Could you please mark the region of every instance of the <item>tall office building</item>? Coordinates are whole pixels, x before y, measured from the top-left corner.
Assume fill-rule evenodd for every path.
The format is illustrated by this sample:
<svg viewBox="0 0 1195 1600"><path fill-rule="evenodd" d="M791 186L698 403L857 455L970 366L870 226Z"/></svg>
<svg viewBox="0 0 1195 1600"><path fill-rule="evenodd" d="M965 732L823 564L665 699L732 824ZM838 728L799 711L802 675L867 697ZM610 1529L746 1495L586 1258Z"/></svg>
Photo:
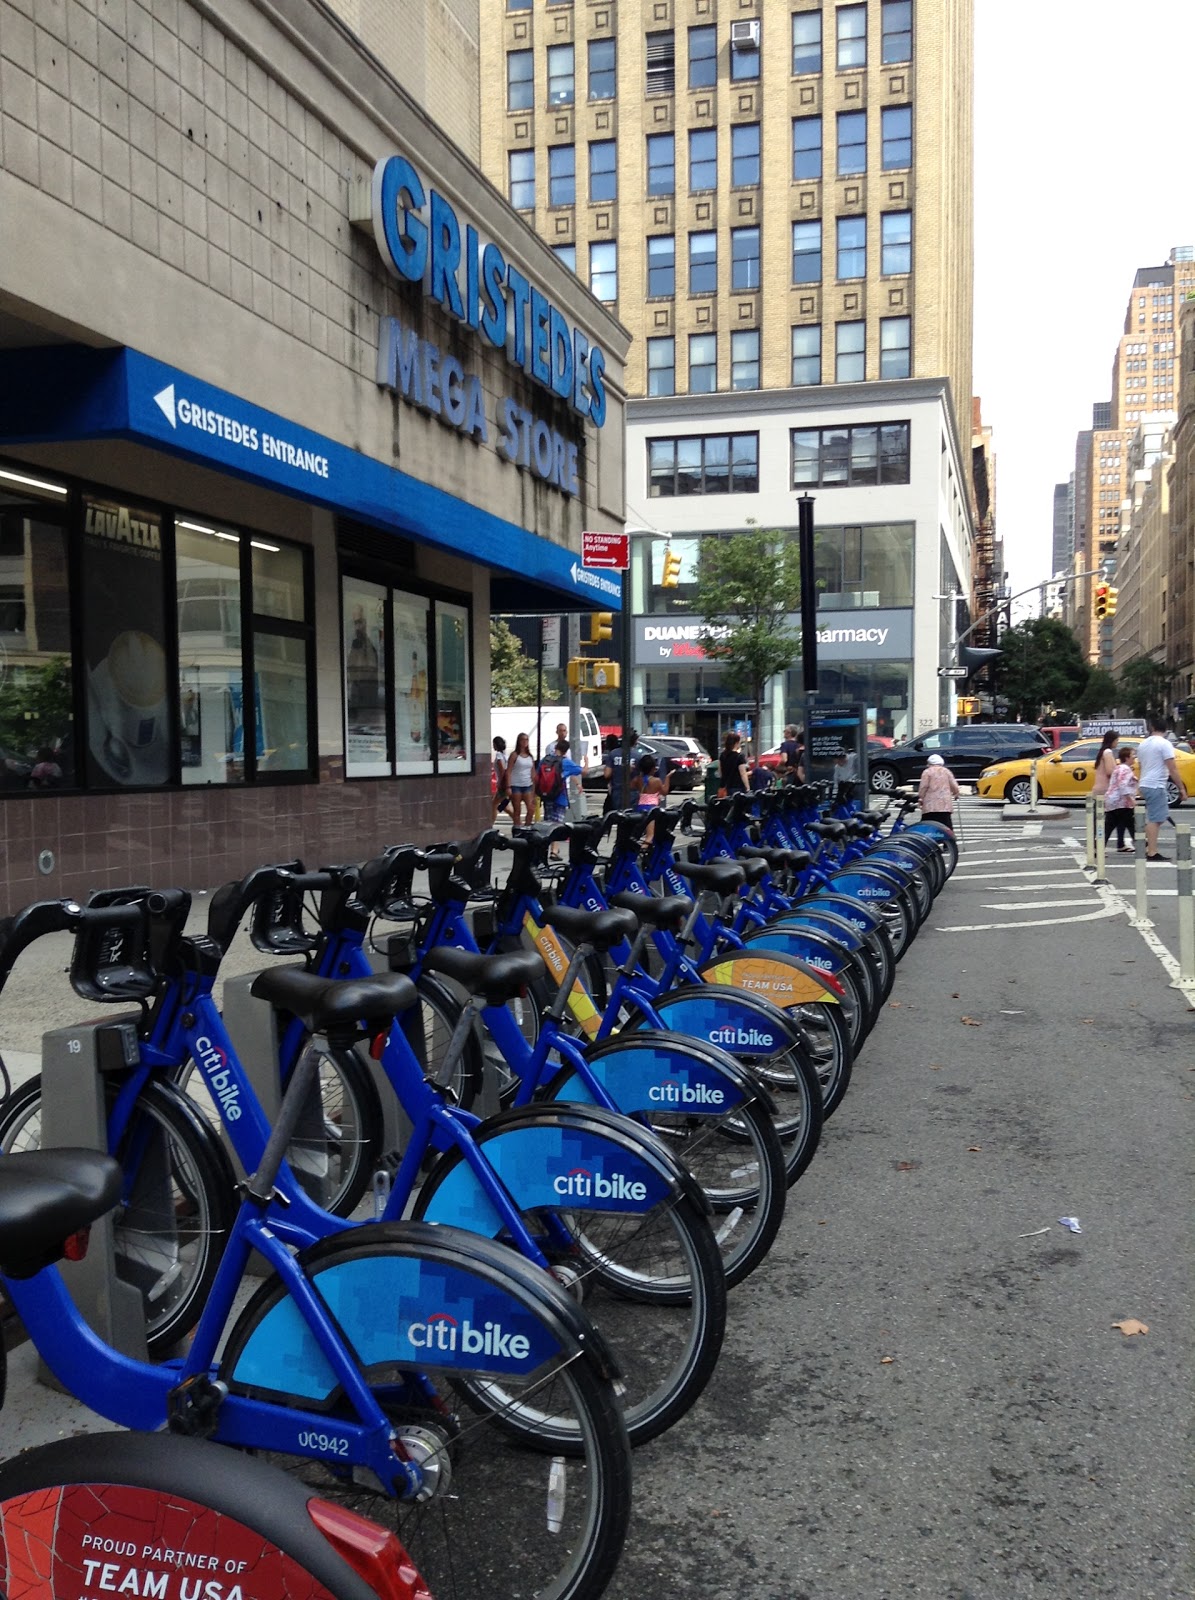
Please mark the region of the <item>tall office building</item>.
<svg viewBox="0 0 1195 1600"><path fill-rule="evenodd" d="M1069 569L1074 537L1074 475L1066 482L1056 484L1054 489L1051 560L1051 574L1064 573Z"/></svg>
<svg viewBox="0 0 1195 1600"><path fill-rule="evenodd" d="M867 610L851 641L827 625L824 654L834 691L864 698L878 732L910 732L953 717L953 702L938 677L970 595L974 522L970 477L972 301L972 0L788 0L623 0L581 5L558 0L483 0L480 19L481 165L489 178L633 334L628 370L628 520L686 536L796 524L794 492L816 493L821 610ZM679 595L661 594L645 547L633 578L636 637L633 706L646 722L715 737L744 711L721 698L716 668L694 664L695 619L675 613L692 595L688 552ZM791 709L792 682L775 697L771 728ZM663 614L680 634L658 641ZM944 608L934 594L960 594Z"/></svg>

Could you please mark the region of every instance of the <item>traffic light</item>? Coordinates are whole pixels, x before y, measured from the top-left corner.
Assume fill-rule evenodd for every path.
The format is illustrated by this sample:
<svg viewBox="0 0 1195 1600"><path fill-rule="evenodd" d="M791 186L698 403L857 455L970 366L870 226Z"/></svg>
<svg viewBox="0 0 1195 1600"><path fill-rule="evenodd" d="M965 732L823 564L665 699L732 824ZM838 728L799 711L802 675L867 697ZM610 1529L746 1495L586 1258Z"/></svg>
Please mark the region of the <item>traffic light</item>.
<svg viewBox="0 0 1195 1600"><path fill-rule="evenodd" d="M680 555L667 547L664 553L663 560L663 571L661 581L661 586L671 588L679 586L682 561Z"/></svg>
<svg viewBox="0 0 1195 1600"><path fill-rule="evenodd" d="M961 645L958 650L959 665L966 668L968 675L976 672L1003 655L1003 650L998 648Z"/></svg>
<svg viewBox="0 0 1195 1600"><path fill-rule="evenodd" d="M589 617L589 637L583 642L589 645L598 645L612 639L613 614L609 612L590 612Z"/></svg>
<svg viewBox="0 0 1195 1600"><path fill-rule="evenodd" d="M1106 591L1105 608L1104 616L1111 619L1115 614L1117 608L1118 596L1118 591L1114 586L1109 586Z"/></svg>
<svg viewBox="0 0 1195 1600"><path fill-rule="evenodd" d="M1103 620L1108 614L1109 585L1105 584L1100 584L1094 587L1093 598L1093 605L1094 617L1098 620Z"/></svg>
<svg viewBox="0 0 1195 1600"><path fill-rule="evenodd" d="M567 681L571 691L593 690L601 692L619 689L621 677L619 664L605 659L586 657L573 657L567 664Z"/></svg>

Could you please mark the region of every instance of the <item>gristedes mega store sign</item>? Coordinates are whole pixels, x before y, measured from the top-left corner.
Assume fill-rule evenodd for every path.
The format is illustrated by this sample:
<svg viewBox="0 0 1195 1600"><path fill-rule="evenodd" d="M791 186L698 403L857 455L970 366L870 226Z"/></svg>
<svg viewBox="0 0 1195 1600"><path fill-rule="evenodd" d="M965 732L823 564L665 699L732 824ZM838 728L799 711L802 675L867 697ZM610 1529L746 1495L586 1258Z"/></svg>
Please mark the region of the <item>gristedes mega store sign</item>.
<svg viewBox="0 0 1195 1600"><path fill-rule="evenodd" d="M830 612L818 617L818 657L827 661L874 661L907 660L912 658L912 611L908 609ZM689 616L636 617L635 622L635 665L656 666L665 663L676 667L701 664L708 658L699 640L707 628L700 618ZM787 621L799 633L800 617L794 614Z"/></svg>

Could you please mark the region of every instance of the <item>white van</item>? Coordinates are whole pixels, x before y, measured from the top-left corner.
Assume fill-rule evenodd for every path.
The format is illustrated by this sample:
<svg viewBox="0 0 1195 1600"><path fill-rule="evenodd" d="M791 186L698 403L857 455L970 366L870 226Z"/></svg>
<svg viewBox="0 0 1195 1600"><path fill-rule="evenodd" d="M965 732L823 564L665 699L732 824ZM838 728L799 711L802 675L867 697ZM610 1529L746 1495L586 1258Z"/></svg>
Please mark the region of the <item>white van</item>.
<svg viewBox="0 0 1195 1600"><path fill-rule="evenodd" d="M501 707L491 709L490 740L499 735L505 739L508 755L513 753L517 734L524 731L529 735L532 754L545 754L555 745L557 724L570 722L568 705L544 705L540 710L539 737L537 742L536 706ZM582 705L579 712L580 726L580 748L573 748L570 755L591 770L601 766L601 737L598 722L592 710Z"/></svg>

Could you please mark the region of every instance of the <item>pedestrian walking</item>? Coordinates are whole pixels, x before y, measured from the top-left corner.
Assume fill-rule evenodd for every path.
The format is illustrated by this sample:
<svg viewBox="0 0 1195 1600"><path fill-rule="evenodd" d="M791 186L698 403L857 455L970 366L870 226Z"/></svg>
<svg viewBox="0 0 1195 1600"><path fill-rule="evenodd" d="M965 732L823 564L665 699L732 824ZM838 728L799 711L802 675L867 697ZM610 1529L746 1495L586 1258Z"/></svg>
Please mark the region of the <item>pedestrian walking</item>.
<svg viewBox="0 0 1195 1600"><path fill-rule="evenodd" d="M1107 730L1103 736L1101 746L1095 761L1092 795L1097 796L1106 795L1110 781L1117 765L1116 756L1116 748L1119 743L1119 734L1114 730Z"/></svg>
<svg viewBox="0 0 1195 1600"><path fill-rule="evenodd" d="M805 782L804 761L804 746L802 737L796 725L790 724L785 726L783 739L780 745L780 752L782 760L778 773L780 780L801 783Z"/></svg>
<svg viewBox="0 0 1195 1600"><path fill-rule="evenodd" d="M608 791L603 806L603 814L629 806L627 776L623 771L623 752L621 738L611 736L603 760L603 769L607 782ZM638 769L638 759L634 754L639 734L633 729L629 736L630 762L629 778L633 779Z"/></svg>
<svg viewBox="0 0 1195 1600"><path fill-rule="evenodd" d="M492 766L494 777L492 804L491 826L496 821L498 814L509 809L511 800L509 785L509 764L506 752L506 740L501 736L495 736L493 740Z"/></svg>
<svg viewBox="0 0 1195 1600"><path fill-rule="evenodd" d="M1139 785L1132 766L1132 749L1125 747L1119 751L1119 759L1109 780L1105 794L1105 843L1109 841L1114 830L1117 834L1117 848L1120 853L1135 853L1134 844L1126 844L1126 835L1135 842L1135 803Z"/></svg>
<svg viewBox="0 0 1195 1600"><path fill-rule="evenodd" d="M521 731L516 737L515 748L508 765L508 784L511 801L512 824L517 827L520 823L521 814L525 811L525 821L528 825L533 821L535 760L531 752L529 734Z"/></svg>
<svg viewBox="0 0 1195 1600"><path fill-rule="evenodd" d="M639 759L637 772L632 778L632 789L638 792L637 809L651 808L660 806L669 793L672 773L660 777L656 759L652 754L645 754Z"/></svg>
<svg viewBox="0 0 1195 1600"><path fill-rule="evenodd" d="M719 757L720 796L749 791L749 769L741 748L742 738L737 732L731 731L724 736L723 747Z"/></svg>
<svg viewBox="0 0 1195 1600"><path fill-rule="evenodd" d="M953 832L953 817L954 803L960 793L959 787L953 775L946 766L942 756L931 753L927 766L921 775L918 797L922 821L937 822Z"/></svg>
<svg viewBox="0 0 1195 1600"><path fill-rule="evenodd" d="M1158 852L1157 844L1160 825L1167 820L1169 811L1166 781L1168 774L1177 788L1180 803L1188 797L1177 768L1175 746L1164 736L1165 722L1154 714L1149 717L1150 735L1138 745L1139 787L1146 810L1146 860L1152 862L1164 862L1168 859Z"/></svg>

